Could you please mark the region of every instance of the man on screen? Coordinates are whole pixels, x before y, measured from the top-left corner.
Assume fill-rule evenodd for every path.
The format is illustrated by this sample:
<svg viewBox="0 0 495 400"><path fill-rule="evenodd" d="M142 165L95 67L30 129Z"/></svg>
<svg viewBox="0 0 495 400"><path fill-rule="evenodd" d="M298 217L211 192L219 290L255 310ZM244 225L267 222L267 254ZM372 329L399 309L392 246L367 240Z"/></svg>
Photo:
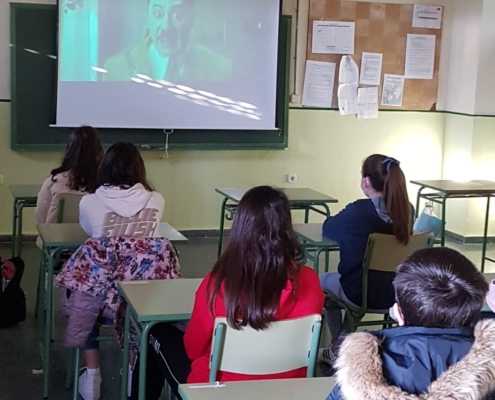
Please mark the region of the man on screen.
<svg viewBox="0 0 495 400"><path fill-rule="evenodd" d="M108 72L103 75L103 80L120 81L126 81L138 74L145 75L156 80L165 80L173 82L226 81L230 79L231 73L231 61L195 43L191 43L190 36L193 18L194 0L149 0L147 36L143 42L132 48L111 57L107 60L104 67Z"/></svg>

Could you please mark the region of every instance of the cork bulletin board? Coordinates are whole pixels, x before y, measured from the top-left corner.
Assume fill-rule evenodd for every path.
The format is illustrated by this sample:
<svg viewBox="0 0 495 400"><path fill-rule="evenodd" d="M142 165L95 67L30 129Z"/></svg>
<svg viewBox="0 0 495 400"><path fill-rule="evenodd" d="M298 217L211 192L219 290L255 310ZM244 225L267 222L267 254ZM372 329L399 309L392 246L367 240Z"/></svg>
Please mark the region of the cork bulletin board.
<svg viewBox="0 0 495 400"><path fill-rule="evenodd" d="M380 103L384 74L391 74L404 75L405 65L407 34L427 34L436 36L434 75L433 79L429 80L405 79L402 107L383 106L379 104L379 109L414 110L435 110L438 94L439 71L442 29L412 28L414 4L393 4L362 2L343 0L310 0L307 59L317 61L336 62L336 72L332 104L332 108L337 108L338 71L342 55L334 54L313 54L312 49L313 24L314 20L331 21L355 22L355 50L352 57L360 68L362 52L383 53L383 61L381 83L379 89ZM367 87L366 84L359 87Z"/></svg>

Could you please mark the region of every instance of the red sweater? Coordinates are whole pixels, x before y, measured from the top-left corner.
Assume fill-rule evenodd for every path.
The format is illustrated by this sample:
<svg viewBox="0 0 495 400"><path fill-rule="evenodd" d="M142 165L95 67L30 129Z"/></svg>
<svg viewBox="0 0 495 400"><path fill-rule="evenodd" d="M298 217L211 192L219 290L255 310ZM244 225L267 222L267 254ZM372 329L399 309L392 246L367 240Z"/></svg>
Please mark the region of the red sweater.
<svg viewBox="0 0 495 400"><path fill-rule="evenodd" d="M192 361L191 373L188 378L187 383L203 383L209 381L209 362L215 317L211 315L206 296L208 283L210 279L210 273L203 280L196 293L195 301L191 319L184 337L185 348L188 356ZM292 319L322 312L324 301L324 297L317 273L308 267L305 266L301 268L299 279L299 289L295 300L291 295L292 287L290 280L282 293L276 320ZM279 374L255 376L224 372L219 372L218 380L223 382L230 381L293 378L306 377L306 368L300 369ZM215 306L215 316L226 317L226 309L222 299L217 296Z"/></svg>

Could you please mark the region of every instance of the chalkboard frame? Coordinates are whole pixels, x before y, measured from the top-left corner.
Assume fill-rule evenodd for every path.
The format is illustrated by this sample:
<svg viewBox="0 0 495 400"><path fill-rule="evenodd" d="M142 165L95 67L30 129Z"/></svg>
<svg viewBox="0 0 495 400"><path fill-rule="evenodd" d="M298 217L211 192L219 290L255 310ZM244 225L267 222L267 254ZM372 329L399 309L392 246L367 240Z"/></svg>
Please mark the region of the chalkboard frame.
<svg viewBox="0 0 495 400"><path fill-rule="evenodd" d="M50 127L55 121L56 87L51 94L47 92L45 108L50 109L44 113L40 127L32 127L33 121L24 119L34 109L27 104L32 100L31 89L23 91L21 81L23 76L28 80L35 76L39 79L54 80L56 86L57 66L51 71L23 71L20 59L25 56L22 43L18 43L17 29L23 29L20 14L24 11L38 12L42 11L56 13L58 23L58 10L56 5L15 3L10 3L11 65L11 149L15 151L58 151L64 148L71 129ZM289 87L291 36L292 17L288 16L281 16L279 37L276 111L277 129L268 131L214 130L177 130L169 137L168 150L283 150L288 148ZM131 141L144 150L164 150L166 136L162 130L110 129L99 129L102 142L107 146L119 140ZM53 33L54 47L53 55L57 56L57 33L55 28ZM45 135L44 140L48 137L54 137L47 143L39 143L39 135Z"/></svg>

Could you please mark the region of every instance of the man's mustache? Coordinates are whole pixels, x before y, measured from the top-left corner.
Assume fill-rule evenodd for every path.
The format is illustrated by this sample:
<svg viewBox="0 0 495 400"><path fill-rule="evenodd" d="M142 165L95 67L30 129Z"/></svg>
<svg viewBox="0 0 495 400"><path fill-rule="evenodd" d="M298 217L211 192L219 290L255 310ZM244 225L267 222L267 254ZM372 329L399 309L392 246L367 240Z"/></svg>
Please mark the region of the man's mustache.
<svg viewBox="0 0 495 400"><path fill-rule="evenodd" d="M163 29L159 31L157 36L157 40L166 42L172 40L176 40L178 37L177 31L174 29Z"/></svg>

